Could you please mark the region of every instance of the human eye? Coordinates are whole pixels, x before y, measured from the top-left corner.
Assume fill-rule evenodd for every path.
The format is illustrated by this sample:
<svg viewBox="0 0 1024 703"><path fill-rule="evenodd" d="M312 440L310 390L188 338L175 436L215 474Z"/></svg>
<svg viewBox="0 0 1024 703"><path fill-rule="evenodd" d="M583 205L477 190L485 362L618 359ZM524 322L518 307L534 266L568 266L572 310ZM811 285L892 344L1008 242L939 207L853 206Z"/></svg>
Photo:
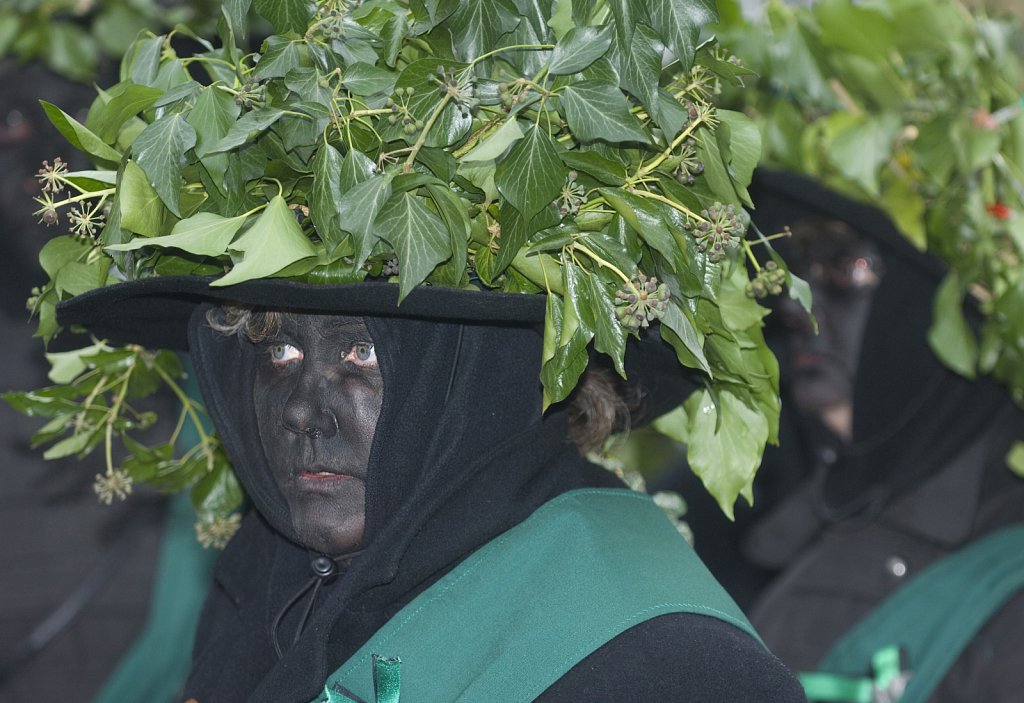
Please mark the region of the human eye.
<svg viewBox="0 0 1024 703"><path fill-rule="evenodd" d="M377 360L375 352L374 344L369 342L357 342L351 348L345 356L345 360L358 366L367 367L377 367Z"/></svg>
<svg viewBox="0 0 1024 703"><path fill-rule="evenodd" d="M274 343L269 346L269 353L272 363L276 365L283 365L294 361L300 360L304 357L302 351L290 344L282 342Z"/></svg>

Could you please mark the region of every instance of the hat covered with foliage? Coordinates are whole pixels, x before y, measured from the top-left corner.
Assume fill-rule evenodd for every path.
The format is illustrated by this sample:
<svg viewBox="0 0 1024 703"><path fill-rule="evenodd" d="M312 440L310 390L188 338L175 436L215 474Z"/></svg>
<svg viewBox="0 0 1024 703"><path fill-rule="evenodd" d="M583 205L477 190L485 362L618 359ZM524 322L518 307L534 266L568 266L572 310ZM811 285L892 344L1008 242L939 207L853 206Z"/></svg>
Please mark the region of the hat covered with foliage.
<svg viewBox="0 0 1024 703"><path fill-rule="evenodd" d="M592 347L625 375L624 357L652 324L703 384L662 427L688 442L690 463L728 513L738 495L747 496L766 441L775 442L779 407L776 363L760 332L766 310L756 300L747 267L762 275L750 245L769 244L759 232L748 238L747 186L761 150L759 132L748 118L714 105L722 82L740 85L745 70L702 31L718 18L713 0L363 0L253 0L267 33L257 52L246 52L249 0L227 0L213 42L179 27L167 35L141 34L123 60L119 83L100 91L83 124L53 105L42 105L56 127L95 163L95 170L72 171L58 158L41 169L40 219L71 231L49 240L39 257L49 279L29 300L44 340L66 325L82 325L132 345L118 350L98 340L85 350L53 356L55 387L6 397L22 410L52 418L35 441L54 441L47 456L84 455L102 444L108 461L96 489L108 498L141 479L171 491L190 487L202 520L223 520L241 498L214 435L202 431L198 406L180 387L181 370L173 353L138 346L175 346L175 338L152 312L212 299L273 302L301 309L479 319L543 319L544 343L541 377L546 405L566 399L587 366ZM130 435L153 420L132 405L163 382L183 401L182 420L200 428L200 445L176 458L170 442L145 447ZM803 282L787 277L791 294L808 303ZM122 440L129 456L116 466L111 447Z"/></svg>

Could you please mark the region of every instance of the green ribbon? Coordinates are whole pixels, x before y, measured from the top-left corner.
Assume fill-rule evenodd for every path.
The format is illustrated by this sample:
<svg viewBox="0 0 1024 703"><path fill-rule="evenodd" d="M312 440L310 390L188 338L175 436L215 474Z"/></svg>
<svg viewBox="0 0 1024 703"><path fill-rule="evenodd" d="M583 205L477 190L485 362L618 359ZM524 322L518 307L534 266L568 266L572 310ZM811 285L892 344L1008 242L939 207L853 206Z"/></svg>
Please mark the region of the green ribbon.
<svg viewBox="0 0 1024 703"><path fill-rule="evenodd" d="M373 677L375 697L375 703L399 703L401 682L400 669L401 661L399 657L386 657L374 654L373 661Z"/></svg>
<svg viewBox="0 0 1024 703"><path fill-rule="evenodd" d="M800 673L798 677L809 700L819 703L897 703L902 696L909 678L909 673L901 671L899 647L895 645L890 645L877 651L872 657L873 678L858 678L820 672Z"/></svg>
<svg viewBox="0 0 1024 703"><path fill-rule="evenodd" d="M397 657L388 657L374 654L372 661L374 693L374 703L399 703L400 699L401 667L401 659ZM323 691L313 703L369 703L337 683L332 684L329 680Z"/></svg>

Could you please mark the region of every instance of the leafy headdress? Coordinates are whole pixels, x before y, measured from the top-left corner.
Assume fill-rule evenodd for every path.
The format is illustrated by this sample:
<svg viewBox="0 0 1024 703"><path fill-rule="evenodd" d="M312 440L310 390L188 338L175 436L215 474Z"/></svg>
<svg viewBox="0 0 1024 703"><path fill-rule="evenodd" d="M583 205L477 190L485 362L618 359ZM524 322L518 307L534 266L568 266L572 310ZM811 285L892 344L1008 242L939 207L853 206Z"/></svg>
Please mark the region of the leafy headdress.
<svg viewBox="0 0 1024 703"><path fill-rule="evenodd" d="M117 349L100 340L80 352L53 354L55 387L6 396L17 408L51 418L35 437L51 458L105 449L107 471L97 477L97 491L108 500L144 480L168 491L190 488L208 536L221 534L242 497L214 435L204 430L200 408L183 389L177 357L175 323L198 299L271 300L301 308L408 314L544 320L542 385L547 405L566 399L597 350L623 375L625 357L657 326L681 364L703 383L657 426L689 444L689 461L728 513L738 495L747 496L766 441L775 441L779 406L776 361L764 343L757 280L767 275L750 251L759 242L782 265L760 232L747 236L747 185L760 152L760 136L750 119L714 105L722 82L739 85L746 71L701 30L718 17L712 0L364 0L254 0L270 31L255 54L244 51L249 0L225 1L215 44L180 27L167 35L140 35L123 60L119 83L99 92L83 124L53 105L42 105L56 127L95 163L95 170L70 172L59 159L41 169L40 219L71 232L51 238L39 256L49 279L29 300L46 341L68 324L133 345ZM165 383L184 404L175 434L166 444L144 446L130 435L153 421L135 402ZM173 442L188 423L199 429L199 444L175 458ZM113 457L117 439L129 452L118 466ZM807 287L794 277L791 292L801 298ZM182 42L196 50L180 56Z"/></svg>

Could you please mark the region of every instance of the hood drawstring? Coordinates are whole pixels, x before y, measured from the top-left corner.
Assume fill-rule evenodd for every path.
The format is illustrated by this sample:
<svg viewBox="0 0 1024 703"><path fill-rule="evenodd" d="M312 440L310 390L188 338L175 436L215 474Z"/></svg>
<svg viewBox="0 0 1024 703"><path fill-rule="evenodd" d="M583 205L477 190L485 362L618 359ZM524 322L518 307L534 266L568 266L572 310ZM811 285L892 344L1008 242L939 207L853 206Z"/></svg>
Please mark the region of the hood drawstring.
<svg viewBox="0 0 1024 703"><path fill-rule="evenodd" d="M300 617L290 644L289 649L295 645L301 636L309 619L321 588L336 577L339 570L339 562L343 562L347 566L355 556L359 554L362 550L339 557L333 558L323 555L317 555L311 559L310 566L313 576L282 608L274 618L271 625L271 639L278 659L284 658L284 651L280 644L278 633L281 623L290 610L307 594L311 592L309 599Z"/></svg>

